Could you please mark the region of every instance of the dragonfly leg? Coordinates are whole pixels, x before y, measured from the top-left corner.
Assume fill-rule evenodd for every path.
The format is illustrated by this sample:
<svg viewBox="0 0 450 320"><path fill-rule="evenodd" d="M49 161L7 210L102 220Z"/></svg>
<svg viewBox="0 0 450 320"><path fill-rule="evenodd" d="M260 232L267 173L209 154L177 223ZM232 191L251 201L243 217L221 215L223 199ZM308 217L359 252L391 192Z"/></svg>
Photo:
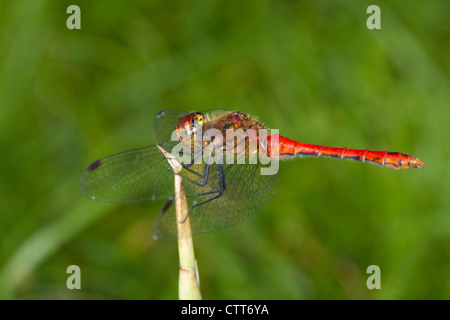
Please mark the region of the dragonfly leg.
<svg viewBox="0 0 450 320"><path fill-rule="evenodd" d="M191 173L196 175L202 178L203 178L203 175L193 170L189 169L198 159L200 157L196 156L198 157L194 159L189 163L188 164L180 163L183 168ZM171 166L169 166L168 169L168 171L174 175L176 175L176 174L173 170ZM175 157L174 159L176 159ZM201 157L201 154L200 155Z"/></svg>
<svg viewBox="0 0 450 320"><path fill-rule="evenodd" d="M190 169L191 166L196 163L198 159L202 157L202 153L199 153L196 158L194 158L191 162L187 164L181 163L181 166L186 170L200 177L203 177L203 175L195 171Z"/></svg>
<svg viewBox="0 0 450 320"><path fill-rule="evenodd" d="M218 164L219 174L219 190L204 193L190 196L189 197L206 195L209 194L216 193L218 194L206 200L196 204L190 207L188 213L185 218L181 221L178 223L184 223L189 216L191 212L194 208L209 202L218 198L222 196L226 188L225 177L224 171L223 164Z"/></svg>
<svg viewBox="0 0 450 320"><path fill-rule="evenodd" d="M200 187L205 187L207 183L209 175L210 165L206 164L205 166L205 170L202 176L201 174L200 176L203 180L202 182L198 182L191 179L187 177L180 173L172 173L181 176L184 180L188 181ZM196 172L191 170L187 169L191 172L195 173Z"/></svg>
<svg viewBox="0 0 450 320"><path fill-rule="evenodd" d="M205 187L207 183L209 175L210 166L212 165L208 164L211 162L209 158L209 160L205 165L205 169L203 173L203 174L197 172L189 168L191 166L195 163L195 158L194 161L187 165L182 165L187 171L196 175L200 177L200 178L204 180L201 182L197 182L189 178L180 173L175 173L171 167L169 165L168 171L175 175L179 175L180 176L184 179L200 187ZM211 158L211 154L209 157Z"/></svg>

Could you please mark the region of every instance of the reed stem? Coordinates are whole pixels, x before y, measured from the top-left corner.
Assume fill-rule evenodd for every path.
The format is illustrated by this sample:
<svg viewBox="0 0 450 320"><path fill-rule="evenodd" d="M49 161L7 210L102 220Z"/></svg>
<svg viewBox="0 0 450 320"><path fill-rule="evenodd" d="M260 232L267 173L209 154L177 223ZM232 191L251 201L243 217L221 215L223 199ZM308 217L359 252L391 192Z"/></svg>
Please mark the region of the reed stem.
<svg viewBox="0 0 450 320"><path fill-rule="evenodd" d="M197 266L195 258L193 242L191 231L190 221L188 215L188 207L184 188L182 182L182 177L178 174L182 171L182 166L173 156L158 145L158 147L165 156L175 173L174 183L175 199L177 226L179 258L180 262L179 269L179 300L198 300L202 299L200 289Z"/></svg>

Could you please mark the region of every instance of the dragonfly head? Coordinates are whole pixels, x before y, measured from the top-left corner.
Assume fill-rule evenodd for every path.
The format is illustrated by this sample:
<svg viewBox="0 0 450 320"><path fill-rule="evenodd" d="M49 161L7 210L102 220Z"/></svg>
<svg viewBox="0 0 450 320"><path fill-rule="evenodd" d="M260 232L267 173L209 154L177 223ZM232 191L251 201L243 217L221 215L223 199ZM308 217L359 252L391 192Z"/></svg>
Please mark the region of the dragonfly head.
<svg viewBox="0 0 450 320"><path fill-rule="evenodd" d="M175 128L177 134L180 141L185 141L186 138L190 138L191 142L194 143L199 138L196 138L197 134L202 135L202 129L205 122L205 118L203 114L198 112L195 112L183 117L178 119L178 123Z"/></svg>

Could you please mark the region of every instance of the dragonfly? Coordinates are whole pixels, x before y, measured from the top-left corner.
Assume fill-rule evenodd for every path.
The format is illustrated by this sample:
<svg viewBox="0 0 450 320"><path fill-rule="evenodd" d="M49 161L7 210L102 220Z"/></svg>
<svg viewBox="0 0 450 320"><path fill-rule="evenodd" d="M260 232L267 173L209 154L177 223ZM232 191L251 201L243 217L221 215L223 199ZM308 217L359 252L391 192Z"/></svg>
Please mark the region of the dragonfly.
<svg viewBox="0 0 450 320"><path fill-rule="evenodd" d="M156 200L167 200L153 227L153 239L168 240L177 239L177 224L184 221L177 221L173 201L173 173L159 146L180 162L183 168L179 174L182 176L189 207L189 218L193 235L220 230L238 223L257 211L273 197L279 186L279 171L269 172L274 161L307 156L355 160L395 169L418 168L424 167L425 163L419 159L400 152L376 151L361 149L337 148L299 142L279 135L277 131L266 128L256 117L238 111L223 109L215 109L202 112L187 112L172 110L164 110L157 113L153 125L157 144L112 155L95 161L87 167L81 178L80 186L82 194L90 199L109 203L128 204ZM241 135L229 134L240 131ZM268 174L262 174L263 170L267 170Z"/></svg>

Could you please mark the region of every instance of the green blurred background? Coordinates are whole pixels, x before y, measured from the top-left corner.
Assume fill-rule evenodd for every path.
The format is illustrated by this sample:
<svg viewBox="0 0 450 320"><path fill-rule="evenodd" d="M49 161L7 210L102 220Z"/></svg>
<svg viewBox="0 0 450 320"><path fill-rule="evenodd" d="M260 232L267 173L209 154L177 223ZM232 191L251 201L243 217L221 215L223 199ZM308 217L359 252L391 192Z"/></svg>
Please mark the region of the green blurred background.
<svg viewBox="0 0 450 320"><path fill-rule="evenodd" d="M264 208L233 228L195 237L195 247L204 299L448 299L450 295L450 225L449 134L450 1L262 1L77 1L81 9L81 30L68 30L66 25L68 1L1 1L0 58L0 297L6 299L177 299L178 255L176 242L160 242L151 240L152 225L165 201L122 206L100 203L81 197L78 180L88 164L101 157L155 143L151 126L156 112L162 109L203 110L223 107L257 115L268 127L280 129L282 135L305 142L341 147L399 151L417 156L428 164L424 169L399 171L350 161L310 158L281 162L281 188ZM81 290L66 289L66 268L73 263L81 268ZM381 7L381 30L368 30L366 8L373 3ZM366 289L367 267L374 264L381 268L381 290Z"/></svg>

